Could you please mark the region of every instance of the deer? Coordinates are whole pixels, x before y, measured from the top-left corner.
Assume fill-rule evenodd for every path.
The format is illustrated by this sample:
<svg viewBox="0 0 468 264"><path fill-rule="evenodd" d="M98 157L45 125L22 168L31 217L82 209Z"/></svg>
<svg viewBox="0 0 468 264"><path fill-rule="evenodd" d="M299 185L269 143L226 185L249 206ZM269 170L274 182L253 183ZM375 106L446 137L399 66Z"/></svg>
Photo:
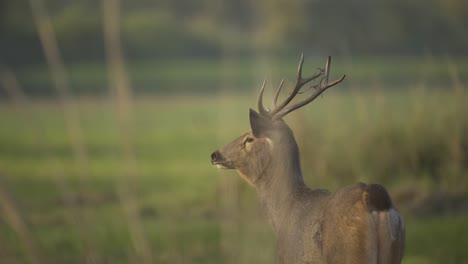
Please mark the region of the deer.
<svg viewBox="0 0 468 264"><path fill-rule="evenodd" d="M280 83L273 101L273 109L264 108L263 97L266 80L263 82L258 99L258 112L249 108L250 131L237 138L230 143L211 154L211 163L220 169L234 169L249 184L255 188L261 206L264 210L276 237L276 264L326 263L401 263L405 248L405 226L402 216L393 203L387 190L380 184L367 184L360 182L340 188L333 193L324 189L308 187L305 183L301 170L299 149L292 130L282 118L288 114L312 102L327 89L340 83L345 79L345 75L334 81L329 81L331 57L327 59L325 67L311 77L304 78L301 74L305 56L301 54L296 80L292 90L283 102L277 104L279 95L284 83L284 78ZM314 91L308 98L291 105L297 94L305 92L305 88ZM304 88L308 83L317 80L315 85Z"/></svg>

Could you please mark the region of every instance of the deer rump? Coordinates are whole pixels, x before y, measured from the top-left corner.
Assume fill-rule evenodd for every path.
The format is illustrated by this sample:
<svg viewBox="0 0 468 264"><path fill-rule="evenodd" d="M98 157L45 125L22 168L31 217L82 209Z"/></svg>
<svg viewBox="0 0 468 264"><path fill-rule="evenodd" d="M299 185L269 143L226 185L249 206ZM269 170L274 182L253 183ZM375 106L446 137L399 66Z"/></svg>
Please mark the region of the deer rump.
<svg viewBox="0 0 468 264"><path fill-rule="evenodd" d="M284 221L277 227L277 263L281 264L292 263L371 263L375 264L392 263L401 263L404 247L404 224L399 212L393 206L386 190L378 184L371 184L357 183L339 189L333 194L321 189L303 189L298 197L285 214Z"/></svg>
<svg viewBox="0 0 468 264"><path fill-rule="evenodd" d="M378 264L389 263L401 263L404 246L404 226L403 221L398 210L393 207L390 197L383 186L376 184L371 184L358 183L342 188L328 198L322 221L323 235L323 256L327 263L374 263Z"/></svg>

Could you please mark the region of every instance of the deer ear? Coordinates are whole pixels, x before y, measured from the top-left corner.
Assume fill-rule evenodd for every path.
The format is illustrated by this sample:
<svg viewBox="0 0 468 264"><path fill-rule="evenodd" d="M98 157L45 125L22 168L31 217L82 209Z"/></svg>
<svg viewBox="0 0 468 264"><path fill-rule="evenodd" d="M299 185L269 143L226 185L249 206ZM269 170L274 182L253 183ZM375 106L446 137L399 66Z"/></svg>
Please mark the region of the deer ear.
<svg viewBox="0 0 468 264"><path fill-rule="evenodd" d="M251 128L253 135L257 138L265 137L267 136L267 132L271 127L272 125L270 120L264 117L252 109L249 109L250 122Z"/></svg>

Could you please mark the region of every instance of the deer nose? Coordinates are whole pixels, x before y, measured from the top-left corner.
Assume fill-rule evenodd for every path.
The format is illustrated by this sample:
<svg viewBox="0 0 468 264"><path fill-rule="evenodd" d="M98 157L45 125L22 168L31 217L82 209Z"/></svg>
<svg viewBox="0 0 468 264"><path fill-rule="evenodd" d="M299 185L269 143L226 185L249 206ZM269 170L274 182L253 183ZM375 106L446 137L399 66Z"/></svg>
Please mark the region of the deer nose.
<svg viewBox="0 0 468 264"><path fill-rule="evenodd" d="M212 153L211 156L211 161L212 163L218 160L219 157L221 156L219 152L217 151L216 151Z"/></svg>

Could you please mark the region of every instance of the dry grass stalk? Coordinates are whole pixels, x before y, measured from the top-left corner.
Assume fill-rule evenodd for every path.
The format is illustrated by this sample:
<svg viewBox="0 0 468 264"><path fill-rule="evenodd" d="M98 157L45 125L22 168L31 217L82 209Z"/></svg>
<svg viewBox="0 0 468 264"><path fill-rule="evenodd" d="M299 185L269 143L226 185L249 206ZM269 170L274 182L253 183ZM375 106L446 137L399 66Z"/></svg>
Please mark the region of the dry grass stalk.
<svg viewBox="0 0 468 264"><path fill-rule="evenodd" d="M128 225L133 247L138 258L141 263L152 263L153 259L150 246L144 234L142 222L139 213L139 208L138 201L134 193L134 189L139 172L132 140L133 136L132 123L131 89L122 52L120 37L120 4L118 0L103 0L104 33L108 67L108 73L113 102L120 134L120 139L121 149L123 156L123 172L124 176L119 180L118 189L118 194L127 218Z"/></svg>
<svg viewBox="0 0 468 264"><path fill-rule="evenodd" d="M84 140L84 134L80 122L79 112L75 101L72 94L65 66L61 57L55 33L49 16L42 0L30 0L31 9L33 14L33 19L38 31L38 34L51 75L54 87L58 95L60 104L63 112L66 129L73 153L73 154L83 191L84 179L91 174L87 149ZM91 215L89 210L85 209L81 211L80 228L85 235L86 258L88 263L98 263L98 258L95 243L88 234Z"/></svg>

